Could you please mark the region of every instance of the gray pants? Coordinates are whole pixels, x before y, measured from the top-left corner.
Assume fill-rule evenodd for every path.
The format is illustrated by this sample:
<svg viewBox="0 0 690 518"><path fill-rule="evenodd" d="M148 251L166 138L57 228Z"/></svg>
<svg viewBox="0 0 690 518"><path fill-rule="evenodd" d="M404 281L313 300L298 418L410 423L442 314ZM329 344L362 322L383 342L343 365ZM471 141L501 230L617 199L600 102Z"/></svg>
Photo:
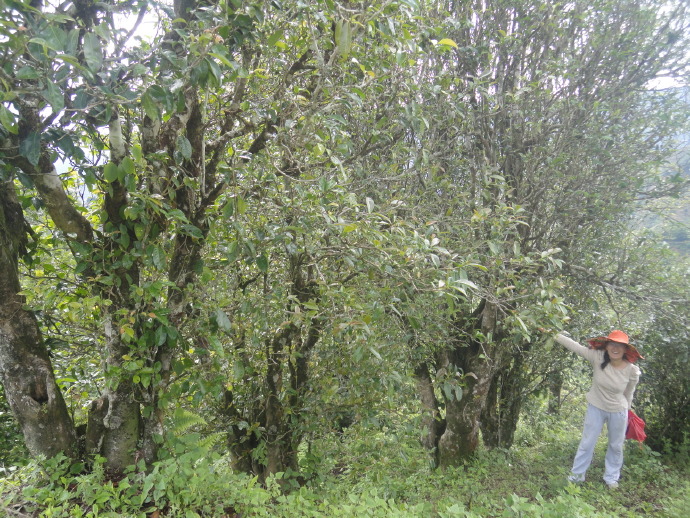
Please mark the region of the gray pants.
<svg viewBox="0 0 690 518"><path fill-rule="evenodd" d="M608 434L608 446L605 458L605 465L604 482L610 484L618 481L623 463L623 452L628 414L627 410L619 412L606 412L588 403L583 430L583 434L572 467L572 480L585 480L585 474L591 463L596 444L605 423L607 424Z"/></svg>

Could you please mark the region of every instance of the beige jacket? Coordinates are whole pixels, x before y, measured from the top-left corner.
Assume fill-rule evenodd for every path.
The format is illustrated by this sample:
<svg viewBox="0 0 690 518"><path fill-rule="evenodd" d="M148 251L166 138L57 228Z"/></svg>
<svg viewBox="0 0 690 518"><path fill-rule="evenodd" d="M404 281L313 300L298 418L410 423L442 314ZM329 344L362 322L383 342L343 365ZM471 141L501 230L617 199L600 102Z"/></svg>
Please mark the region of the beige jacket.
<svg viewBox="0 0 690 518"><path fill-rule="evenodd" d="M588 348L559 333L555 338L557 342L586 359L592 364L594 373L592 386L586 397L587 401L598 408L607 412L617 412L629 410L632 405L633 396L640 376L640 369L635 365L629 362L623 369L616 369L610 363L602 371L601 366L604 359L604 350L597 350Z"/></svg>

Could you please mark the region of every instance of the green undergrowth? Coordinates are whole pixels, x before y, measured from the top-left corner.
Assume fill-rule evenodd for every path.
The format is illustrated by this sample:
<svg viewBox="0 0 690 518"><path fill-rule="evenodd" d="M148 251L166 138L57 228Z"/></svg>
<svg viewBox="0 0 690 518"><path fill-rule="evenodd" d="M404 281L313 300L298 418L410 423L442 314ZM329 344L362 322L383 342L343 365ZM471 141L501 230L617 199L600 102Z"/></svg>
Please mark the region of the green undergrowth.
<svg viewBox="0 0 690 518"><path fill-rule="evenodd" d="M522 423L511 450L482 450L465 466L442 470L433 469L418 443L413 426L351 428L341 436L314 440L304 459L304 471L311 476L304 486L281 474L262 487L255 478L233 472L226 457L198 448L159 463L149 472L134 467L124 478L115 481L107 477L99 460L88 473L59 459L33 463L0 480L0 516L33 517L222 517L427 517L636 517L640 516L685 517L690 506L690 478L687 459L661 456L632 442L626 446L626 461L619 489L609 491L601 479L603 472L604 438L600 442L586 483L574 486L565 481L580 435L577 411L569 419L545 417Z"/></svg>

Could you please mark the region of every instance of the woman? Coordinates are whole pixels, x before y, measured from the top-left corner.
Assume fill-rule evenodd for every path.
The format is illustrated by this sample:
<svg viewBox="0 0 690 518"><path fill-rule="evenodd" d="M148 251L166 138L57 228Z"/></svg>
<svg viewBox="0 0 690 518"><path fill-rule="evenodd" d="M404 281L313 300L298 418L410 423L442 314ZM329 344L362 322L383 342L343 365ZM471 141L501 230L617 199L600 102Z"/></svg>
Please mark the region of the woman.
<svg viewBox="0 0 690 518"><path fill-rule="evenodd" d="M621 331L615 330L605 337L599 337L588 340L590 349L559 333L554 340L589 361L593 367L593 379L592 386L586 397L588 405L584 423L582 438L573 463L572 472L568 480L576 483L584 481L586 472L591 463L596 443L605 422L608 430L608 447L605 458L605 467L604 480L610 489L617 488L623 461L623 448L627 425L628 411L631 407L634 393L641 371L634 363L642 357L634 346L630 344L629 336Z"/></svg>

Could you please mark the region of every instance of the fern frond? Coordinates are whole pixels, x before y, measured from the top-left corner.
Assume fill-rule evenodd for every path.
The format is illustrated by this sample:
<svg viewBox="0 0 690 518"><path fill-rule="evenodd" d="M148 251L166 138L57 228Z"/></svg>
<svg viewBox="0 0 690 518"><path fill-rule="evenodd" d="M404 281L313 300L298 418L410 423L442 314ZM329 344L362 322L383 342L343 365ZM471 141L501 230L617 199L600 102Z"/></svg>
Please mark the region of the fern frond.
<svg viewBox="0 0 690 518"><path fill-rule="evenodd" d="M199 447L210 450L212 448L217 444L225 440L227 434L224 432L216 432L200 439L198 443Z"/></svg>
<svg viewBox="0 0 690 518"><path fill-rule="evenodd" d="M171 423L172 425L170 430L175 436L179 436L191 428L197 426L206 426L207 424L206 420L202 417L188 410L181 408L177 408L171 418Z"/></svg>

